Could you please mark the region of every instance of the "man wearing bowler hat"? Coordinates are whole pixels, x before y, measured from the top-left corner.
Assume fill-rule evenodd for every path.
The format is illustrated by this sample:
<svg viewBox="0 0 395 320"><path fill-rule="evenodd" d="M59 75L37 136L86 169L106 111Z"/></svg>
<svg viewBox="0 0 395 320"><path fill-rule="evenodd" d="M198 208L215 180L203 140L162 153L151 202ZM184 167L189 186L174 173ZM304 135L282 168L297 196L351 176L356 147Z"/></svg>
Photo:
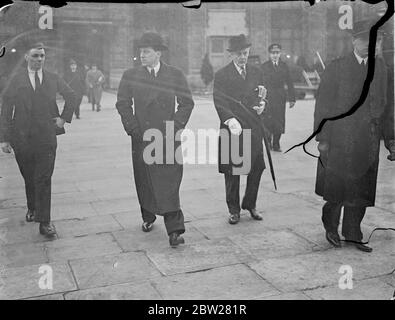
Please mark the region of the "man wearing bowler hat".
<svg viewBox="0 0 395 320"><path fill-rule="evenodd" d="M272 147L273 151L281 152L280 143L280 137L285 131L285 118L286 102L288 98L290 109L295 105L295 95L293 83L290 74L288 66L280 59L281 53L281 44L271 44L268 49L270 57L270 60L262 64L262 69L267 85L269 103L265 112L265 125L269 132L269 140ZM287 92L285 89L285 84L287 87Z"/></svg>
<svg viewBox="0 0 395 320"><path fill-rule="evenodd" d="M258 96L258 86L264 85L263 73L260 69L247 63L251 45L244 34L241 34L230 38L228 50L233 61L215 73L213 97L216 110L220 119L219 156L219 172L225 175L226 201L229 213L228 222L235 225L239 222L241 209L248 210L253 220L262 220L262 216L257 211L256 204L260 180L265 166L262 141L264 133L258 121L252 118L258 118L264 110L265 104ZM232 154L231 136L239 138L239 147L243 145L243 139L246 139L248 130L250 130L251 136L250 145L242 149L243 157L247 154L250 158L250 167L243 170L237 168L238 164L232 161L232 156L226 156ZM247 184L244 197L240 207L239 191L240 185L240 175L247 175Z"/></svg>
<svg viewBox="0 0 395 320"><path fill-rule="evenodd" d="M50 219L51 199L51 179L54 168L57 144L56 134L64 133L64 122L71 122L75 104L75 95L72 89L58 76L43 69L45 58L45 50L42 42L29 46L25 56L27 67L21 69L10 81L3 97L0 119L0 145L3 152L8 153L13 149L18 166L24 179L28 210L26 216L26 222L40 222L39 229L41 234L51 237L55 235L56 231ZM63 96L65 103L62 113L60 115L56 101L57 91Z"/></svg>
<svg viewBox="0 0 395 320"><path fill-rule="evenodd" d="M322 163L318 162L316 185L316 193L321 196L326 202L322 210L322 219L326 233L327 240L335 247L341 246L338 228L342 208L344 208L342 228L342 234L346 240L360 250L366 252L371 252L372 248L361 243L363 236L360 225L365 214L367 207L375 206L375 199L379 159L380 137L384 137L386 147L390 153L388 160L395 161L394 119L388 114L393 114L394 105L386 105L386 87L387 77L385 64L382 58L376 55L374 62L369 60L368 55L369 35L370 29L375 22L368 20L356 21L351 32L354 51L344 57L335 60L329 64L323 74L316 101L314 117L314 125L316 129L323 119L341 115L349 111L360 98L368 69L368 63L375 63L374 77L367 96L360 108L349 116L333 121L327 121L316 137ZM376 44L376 54L381 46L382 36L379 31Z"/></svg>
<svg viewBox="0 0 395 320"><path fill-rule="evenodd" d="M175 150L178 150L181 142L174 138L175 134L184 128L188 121L194 106L191 93L184 75L181 70L167 64L161 60L162 51L167 50L160 35L151 31L143 34L138 44L140 51L141 66L130 69L124 72L118 90L116 106L126 133L131 136L132 144L132 156L135 182L143 220L142 229L145 233L151 231L157 214L163 216L169 239L169 243L173 248L185 242L181 234L185 232L184 219L183 213L180 207L179 190L182 178L183 170L182 162L175 160ZM152 132L153 128L163 137L163 152L156 150L161 155L159 160L149 164L143 150L152 142L143 139L144 133Z"/></svg>

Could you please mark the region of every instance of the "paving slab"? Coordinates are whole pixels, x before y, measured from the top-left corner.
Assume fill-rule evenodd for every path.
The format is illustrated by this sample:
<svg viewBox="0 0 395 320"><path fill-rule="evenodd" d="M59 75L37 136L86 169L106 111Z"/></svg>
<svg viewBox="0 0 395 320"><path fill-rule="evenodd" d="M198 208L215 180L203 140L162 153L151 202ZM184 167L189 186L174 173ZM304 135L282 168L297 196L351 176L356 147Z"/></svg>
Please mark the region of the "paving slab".
<svg viewBox="0 0 395 320"><path fill-rule="evenodd" d="M51 295L46 295L32 298L24 299L25 300L64 300L64 298L63 294L55 294Z"/></svg>
<svg viewBox="0 0 395 320"><path fill-rule="evenodd" d="M8 267L20 267L24 266L48 263L48 259L45 252L45 245L42 243L17 243L19 244L1 245L0 248L0 266L2 265Z"/></svg>
<svg viewBox="0 0 395 320"><path fill-rule="evenodd" d="M385 243L381 245L382 250L375 250L369 254L358 251L354 248L349 248L335 249L306 254L299 255L291 257L267 259L256 262L247 263L249 266L278 289L285 292L300 290L322 286L336 285L342 275L338 273L341 266L345 265L352 266L354 279L364 279L387 274L393 270L395 252L389 253L391 245Z"/></svg>
<svg viewBox="0 0 395 320"><path fill-rule="evenodd" d="M98 215L104 215L111 214L128 211L132 212L136 211L140 211L140 206L138 200L135 198L129 197L124 198L108 200L92 202L92 206Z"/></svg>
<svg viewBox="0 0 395 320"><path fill-rule="evenodd" d="M299 254L312 252L315 246L315 244L304 239L289 231L266 231L266 232L250 234L237 234L229 237L233 242L258 259L264 259L278 257L288 257Z"/></svg>
<svg viewBox="0 0 395 320"><path fill-rule="evenodd" d="M153 280L153 285L166 300L178 299L182 300L187 299L202 299L203 296L205 300L218 300L253 299L258 296L262 297L281 293L245 265L241 264L236 265L228 266L192 273L171 276Z"/></svg>
<svg viewBox="0 0 395 320"><path fill-rule="evenodd" d="M236 246L230 239L224 238L225 239L209 240L188 245L181 245L176 248L166 247L168 248L148 249L146 252L149 258L163 274L168 275L204 270L217 267L247 262L248 261L252 261L254 258L239 247Z"/></svg>
<svg viewBox="0 0 395 320"><path fill-rule="evenodd" d="M79 289L85 289L105 286L124 283L138 283L143 281L150 280L155 277L161 277L161 274L149 260L143 252L134 252L130 253L124 253L120 254L80 259L70 261Z"/></svg>
<svg viewBox="0 0 395 320"><path fill-rule="evenodd" d="M113 216L109 215L104 216L90 217L82 219L59 220L54 223L56 228L57 232L59 238L70 238L101 233L108 232L118 231L123 229L122 227Z"/></svg>
<svg viewBox="0 0 395 320"><path fill-rule="evenodd" d="M71 219L77 218L82 218L96 216L97 214L90 203L80 203L75 203L60 205L56 205L52 206L51 219L53 221Z"/></svg>
<svg viewBox="0 0 395 320"><path fill-rule="evenodd" d="M13 224L0 227L0 243L4 245L8 244L27 243L46 242L51 241L39 234L39 224L35 223L22 223L18 225Z"/></svg>
<svg viewBox="0 0 395 320"><path fill-rule="evenodd" d="M36 296L40 296L59 293L67 291L76 290L77 288L73 278L72 274L68 265L61 263L52 263L46 265L52 268L52 277L53 275L52 289L41 289L39 285L40 278L50 274L46 273L39 273L41 265L29 266L5 269L3 272L3 285L0 289L0 300L22 299ZM44 281L44 284L49 283Z"/></svg>
<svg viewBox="0 0 395 320"><path fill-rule="evenodd" d="M113 232L114 237L124 252L133 251L144 250L152 248L169 248L169 238L166 231L165 226L159 220L157 224L156 222L152 231L148 233L142 231L140 225L134 228L121 231ZM186 244L192 244L198 242L208 240L205 236L195 228L186 224L186 231L183 235Z"/></svg>
<svg viewBox="0 0 395 320"><path fill-rule="evenodd" d="M352 289L340 289L338 285L315 289L316 290L307 290L303 293L315 300L389 300L392 298L395 289L378 278L356 281L352 281Z"/></svg>
<svg viewBox="0 0 395 320"><path fill-rule="evenodd" d="M99 256L109 254L117 253L121 252L121 249L111 234L102 234L98 235L94 235L64 239L61 239L46 243L45 245L48 257L50 261L65 261L78 258Z"/></svg>
<svg viewBox="0 0 395 320"><path fill-rule="evenodd" d="M65 294L65 300L160 300L163 298L161 296L153 286L150 282L146 281L138 284L130 283L109 286L101 287L90 289L81 290Z"/></svg>
<svg viewBox="0 0 395 320"><path fill-rule="evenodd" d="M302 292L293 292L291 293L284 293L276 295L267 296L261 297L256 298L256 300L311 300L311 298L310 298Z"/></svg>

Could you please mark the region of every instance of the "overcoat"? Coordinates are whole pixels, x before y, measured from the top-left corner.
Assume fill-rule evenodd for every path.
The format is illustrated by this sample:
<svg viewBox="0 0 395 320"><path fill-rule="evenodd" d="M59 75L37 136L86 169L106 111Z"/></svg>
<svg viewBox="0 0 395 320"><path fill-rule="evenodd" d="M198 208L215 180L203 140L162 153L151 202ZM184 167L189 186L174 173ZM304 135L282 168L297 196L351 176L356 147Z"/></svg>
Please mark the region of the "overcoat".
<svg viewBox="0 0 395 320"><path fill-rule="evenodd" d="M92 69L87 72L86 78L86 82L87 86L94 98L94 101L99 102L101 101L101 98L103 89L102 85L104 84L105 80L103 73L99 70L98 69L95 73ZM90 87L92 84L93 88L91 89Z"/></svg>
<svg viewBox="0 0 395 320"><path fill-rule="evenodd" d="M118 90L116 107L120 115L126 133L132 137L132 154L135 182L138 196L141 207L155 214L162 215L166 213L180 210L179 189L183 173L182 156L180 152L180 141L172 132L166 129L166 125L174 123L174 132L184 128L194 107L192 96L185 77L182 71L161 61L161 65L156 78L152 78L147 69L141 66L124 71ZM148 163L143 157L145 149L155 142L163 141L162 158L159 154L158 162ZM156 138L158 140L144 141L142 136L150 129L156 129L164 139Z"/></svg>
<svg viewBox="0 0 395 320"><path fill-rule="evenodd" d="M22 148L31 142L30 137L32 133L38 138L41 143L50 144L56 146L56 130L53 118L61 116L67 123L71 122L76 100L74 91L57 75L43 69L43 78L41 86L43 94L37 97L38 101L40 118L32 122L32 108L34 91L29 78L27 68L19 71L11 80L4 94L1 108L0 125L0 142L10 142L13 148ZM56 93L59 92L63 97L66 103L60 116L56 100Z"/></svg>
<svg viewBox="0 0 395 320"><path fill-rule="evenodd" d="M326 122L322 131L315 137L319 141L323 141L329 143L329 151L321 155L322 164L318 162L316 185L316 193L324 198L324 200L351 206L359 206L363 207L374 206L379 158L380 137L384 136L387 147L390 140L394 140L394 133L393 118L388 116L391 112L390 108L394 108L386 103L386 92L387 76L384 61L380 58L376 57L374 77L371 83L367 98L357 111L351 115L335 121ZM347 56L335 60L329 65L323 74L316 101L314 117L314 125L316 129L322 119L343 114L349 110L360 98L367 72L367 68L360 65L353 53Z"/></svg>
<svg viewBox="0 0 395 320"><path fill-rule="evenodd" d="M293 82L291 78L288 66L283 61L279 60L278 66L274 67L273 62L270 60L262 64L262 69L266 85L267 83L268 101L267 109L265 111L265 125L270 132L277 133L285 133L285 119L286 101L295 102L295 95ZM287 91L285 88L286 85Z"/></svg>
<svg viewBox="0 0 395 320"><path fill-rule="evenodd" d="M234 174L234 167L239 169L239 174L248 174L250 169L246 166L246 170L242 169L243 165L232 160L231 139L230 140L231 133L225 121L231 118L236 118L241 125L242 129L251 129L251 144L247 150L243 150L243 143L244 131L239 137L239 154L245 156L247 151L251 153L251 168L255 161L259 161L264 169L263 146L262 142L263 136L263 132L262 128L253 118L261 119L257 114L253 107L259 105L258 89L258 85L264 85L264 81L262 71L257 67L247 64L246 67L246 80L240 75L233 62L227 65L215 73L213 93L214 104L220 120L220 129L218 155L218 168L220 173L225 173ZM247 111L240 105L240 101L249 110Z"/></svg>
<svg viewBox="0 0 395 320"><path fill-rule="evenodd" d="M80 69L76 68L78 69L74 72L70 71L72 70L67 70L64 75L64 79L69 86L73 89L77 96L78 97L82 97L86 91L85 86L86 88L85 79L83 73Z"/></svg>

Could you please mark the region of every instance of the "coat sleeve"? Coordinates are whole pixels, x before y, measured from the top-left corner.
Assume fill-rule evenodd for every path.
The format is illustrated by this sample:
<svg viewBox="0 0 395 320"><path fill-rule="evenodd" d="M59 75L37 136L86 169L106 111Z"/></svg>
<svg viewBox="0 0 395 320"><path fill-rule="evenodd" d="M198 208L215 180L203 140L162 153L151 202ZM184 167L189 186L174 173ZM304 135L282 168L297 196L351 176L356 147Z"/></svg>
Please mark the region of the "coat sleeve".
<svg viewBox="0 0 395 320"><path fill-rule="evenodd" d="M2 98L2 103L0 107L0 142L10 142L11 138L12 117L13 117L15 102L15 84L11 82L10 86L6 89Z"/></svg>
<svg viewBox="0 0 395 320"><path fill-rule="evenodd" d="M337 69L337 61L336 61L328 65L322 76L320 85L317 93L317 97L315 105L314 118L314 131L316 131L323 120L332 116L333 111L333 107L336 106L337 102L338 84L336 75ZM322 141L329 142L332 123L331 121L326 121L322 128L320 132L317 133L316 138L317 141Z"/></svg>
<svg viewBox="0 0 395 320"><path fill-rule="evenodd" d="M177 79L176 84L176 88L175 92L178 106L174 118L176 128L184 128L190 117L192 110L194 107L194 103L191 92L188 85L187 81L183 73L178 69L176 79Z"/></svg>
<svg viewBox="0 0 395 320"><path fill-rule="evenodd" d="M224 80L222 76L220 74L216 73L214 78L213 93L214 106L215 106L217 112L220 119L221 123L225 123L225 121L236 117L233 113L229 108L229 99L227 98L226 91L224 87Z"/></svg>
<svg viewBox="0 0 395 320"><path fill-rule="evenodd" d="M125 71L120 82L117 94L117 98L116 107L118 112L121 117L121 121L125 130L128 135L131 135L139 132L139 127L138 122L133 112L132 105L133 107L133 87L132 76L129 71Z"/></svg>
<svg viewBox="0 0 395 320"><path fill-rule="evenodd" d="M69 87L63 79L57 76L57 91L61 94L65 101L64 107L62 112L60 116L63 119L68 123L71 123L72 118L74 110L75 110L77 101L76 100L76 95L74 91Z"/></svg>
<svg viewBox="0 0 395 320"><path fill-rule="evenodd" d="M290 71L287 65L285 65L286 67L286 81L288 93L288 100L292 102L295 102L295 93L294 86L290 72Z"/></svg>

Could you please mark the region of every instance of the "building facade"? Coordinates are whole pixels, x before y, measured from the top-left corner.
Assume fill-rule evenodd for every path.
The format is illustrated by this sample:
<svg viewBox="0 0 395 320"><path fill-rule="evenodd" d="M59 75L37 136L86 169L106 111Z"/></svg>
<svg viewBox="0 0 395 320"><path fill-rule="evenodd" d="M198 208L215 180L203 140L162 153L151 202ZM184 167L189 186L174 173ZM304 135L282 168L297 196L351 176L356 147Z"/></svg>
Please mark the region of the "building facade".
<svg viewBox="0 0 395 320"><path fill-rule="evenodd" d="M344 18L348 8L352 9L352 20L370 17L377 17L378 7L359 1L349 1L327 0L311 6L306 1L233 3L202 3L200 9L190 9L176 3L138 4L118 3L78 3L70 2L67 6L53 10L53 29L40 30L37 23L42 16L39 3L17 3L19 7L11 8L0 22L0 40L4 44L7 40L26 34L44 41L48 47L47 67L62 73L71 58L77 61L80 65L96 63L106 76L108 88L117 88L124 69L139 63L136 42L145 31L158 31L163 37L170 50L163 55L164 61L181 68L188 77L192 90L201 87L200 70L204 54L208 54L215 71L229 62L227 48L229 36L245 33L252 41L251 55L255 56L262 62L268 59L267 47L271 43L276 42L282 45L285 58L294 64L301 56L309 66L314 66L318 61L317 51L325 61L343 54L350 49L351 43L348 33L340 28L339 19ZM14 41L8 41L8 49L14 45ZM393 33L393 19L389 30ZM10 60L11 53L7 52Z"/></svg>

